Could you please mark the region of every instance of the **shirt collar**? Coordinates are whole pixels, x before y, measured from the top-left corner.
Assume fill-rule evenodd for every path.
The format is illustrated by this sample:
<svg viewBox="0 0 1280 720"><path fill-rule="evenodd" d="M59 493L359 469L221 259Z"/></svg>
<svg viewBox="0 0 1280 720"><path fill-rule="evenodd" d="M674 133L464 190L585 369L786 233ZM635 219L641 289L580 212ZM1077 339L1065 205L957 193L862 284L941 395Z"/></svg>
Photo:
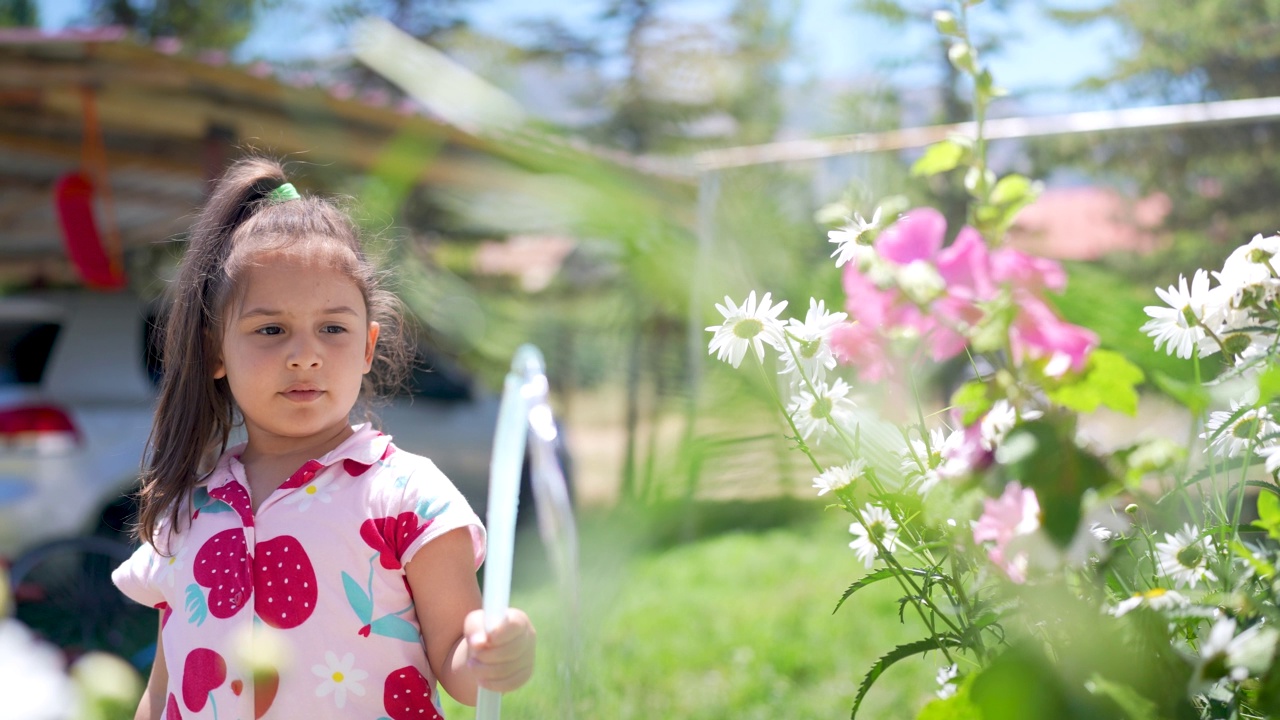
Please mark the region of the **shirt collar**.
<svg viewBox="0 0 1280 720"><path fill-rule="evenodd" d="M306 463L323 468L348 460L365 465L371 465L382 458L391 442L392 437L373 428L371 423L366 422L352 427L353 433L337 447L322 456ZM220 458L214 471L208 478L207 487L211 490L243 477L243 467L238 460L248 443L240 443L226 450Z"/></svg>

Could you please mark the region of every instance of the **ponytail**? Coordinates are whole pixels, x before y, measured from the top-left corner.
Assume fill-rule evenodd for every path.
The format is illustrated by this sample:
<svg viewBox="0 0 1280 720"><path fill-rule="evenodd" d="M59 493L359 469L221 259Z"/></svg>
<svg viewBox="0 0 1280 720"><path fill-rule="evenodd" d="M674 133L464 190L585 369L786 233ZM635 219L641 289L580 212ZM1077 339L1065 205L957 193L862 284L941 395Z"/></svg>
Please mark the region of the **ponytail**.
<svg viewBox="0 0 1280 720"><path fill-rule="evenodd" d="M212 468L210 464L225 448L236 417L235 404L225 379L214 380L213 374L220 355L222 316L231 285L226 269L236 230L266 204L266 194L286 181L281 164L259 157L236 162L213 186L211 196L194 223L176 281L170 286L168 308L162 328L164 372L142 472L136 535L143 542L152 542L166 513L175 531L190 490Z"/></svg>

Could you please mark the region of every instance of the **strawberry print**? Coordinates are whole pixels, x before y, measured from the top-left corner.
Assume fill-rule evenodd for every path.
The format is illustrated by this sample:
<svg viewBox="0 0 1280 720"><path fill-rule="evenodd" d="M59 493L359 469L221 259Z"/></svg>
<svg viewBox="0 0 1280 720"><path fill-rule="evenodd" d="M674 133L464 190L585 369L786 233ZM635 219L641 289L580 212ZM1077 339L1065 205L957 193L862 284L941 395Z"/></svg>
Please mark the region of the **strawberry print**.
<svg viewBox="0 0 1280 720"><path fill-rule="evenodd" d="M312 563L299 541L292 536L284 535L258 543L254 582L256 592L255 611L266 624L274 628L285 629L296 627L306 621L315 610L317 595L316 577Z"/></svg>
<svg viewBox="0 0 1280 720"><path fill-rule="evenodd" d="M211 497L221 500L232 508L239 516L245 527L252 527L254 522L250 498L246 487L238 482L232 481L208 492Z"/></svg>
<svg viewBox="0 0 1280 720"><path fill-rule="evenodd" d="M390 570L402 568L401 558L405 549L430 526L431 520L421 524L418 514L411 512L405 512L393 517L384 517L370 519L361 524L360 536L369 546L378 552L381 566Z"/></svg>
<svg viewBox="0 0 1280 720"><path fill-rule="evenodd" d="M254 588L250 575L252 559L248 552L243 529L228 529L215 534L197 552L193 567L193 576L199 586L208 589L207 611L217 618L230 618L249 602ZM196 604L188 588L188 605Z"/></svg>
<svg viewBox="0 0 1280 720"><path fill-rule="evenodd" d="M418 668L411 665L391 672L386 679L384 687L384 710L392 720L444 720L433 703L431 686Z"/></svg>
<svg viewBox="0 0 1280 720"><path fill-rule="evenodd" d="M168 695L165 714L165 720L182 720L182 718L176 697L173 693L169 693Z"/></svg>
<svg viewBox="0 0 1280 720"><path fill-rule="evenodd" d="M226 681L226 663L222 656L215 651L207 648L196 648L189 653L185 660L182 687L183 702L191 712L200 712L209 700L211 693Z"/></svg>

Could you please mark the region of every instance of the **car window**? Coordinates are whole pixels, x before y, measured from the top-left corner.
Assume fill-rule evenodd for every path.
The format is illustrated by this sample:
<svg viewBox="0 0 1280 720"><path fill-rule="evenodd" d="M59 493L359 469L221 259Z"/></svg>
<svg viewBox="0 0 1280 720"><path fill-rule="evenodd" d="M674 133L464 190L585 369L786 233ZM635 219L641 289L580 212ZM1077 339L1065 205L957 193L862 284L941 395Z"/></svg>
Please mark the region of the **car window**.
<svg viewBox="0 0 1280 720"><path fill-rule="evenodd" d="M41 380L50 357L53 346L60 329L60 324L43 321L3 320L0 324L0 385L25 384L38 384Z"/></svg>

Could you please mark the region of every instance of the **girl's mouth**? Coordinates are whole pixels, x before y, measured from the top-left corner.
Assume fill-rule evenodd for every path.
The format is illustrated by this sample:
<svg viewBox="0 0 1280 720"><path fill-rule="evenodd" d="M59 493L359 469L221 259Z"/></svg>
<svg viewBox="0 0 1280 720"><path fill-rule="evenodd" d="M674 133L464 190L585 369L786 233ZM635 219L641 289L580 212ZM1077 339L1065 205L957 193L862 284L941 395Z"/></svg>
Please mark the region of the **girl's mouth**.
<svg viewBox="0 0 1280 720"><path fill-rule="evenodd" d="M319 398L323 394L323 390L310 389L306 390L302 389L289 390L282 393L286 398L292 401L305 403L313 401Z"/></svg>

